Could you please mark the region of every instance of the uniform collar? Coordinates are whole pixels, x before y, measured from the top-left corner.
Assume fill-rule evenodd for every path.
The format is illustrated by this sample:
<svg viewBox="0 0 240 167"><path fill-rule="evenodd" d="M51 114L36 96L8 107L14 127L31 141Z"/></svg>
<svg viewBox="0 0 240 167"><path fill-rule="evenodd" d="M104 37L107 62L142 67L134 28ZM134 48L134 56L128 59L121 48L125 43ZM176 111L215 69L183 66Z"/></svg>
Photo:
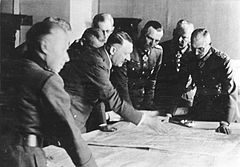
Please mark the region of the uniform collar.
<svg viewBox="0 0 240 167"><path fill-rule="evenodd" d="M181 49L180 50L173 39L172 40L171 45L173 46L170 48L174 48L174 52L177 52L175 53L180 52L180 54L184 54L185 52L190 50L191 47L189 43L185 48Z"/></svg>
<svg viewBox="0 0 240 167"><path fill-rule="evenodd" d="M204 62L209 58L212 53L212 47L211 47L205 56L201 59L198 61L204 61Z"/></svg>
<svg viewBox="0 0 240 167"><path fill-rule="evenodd" d="M105 53L107 56L109 63L110 70L112 67L112 63L111 58L109 54L106 49L106 46L103 47L105 48L103 48Z"/></svg>
<svg viewBox="0 0 240 167"><path fill-rule="evenodd" d="M25 58L30 60L34 62L40 66L42 68L48 71L54 72L49 68L48 69L47 63L35 52L33 52L27 51L25 55Z"/></svg>

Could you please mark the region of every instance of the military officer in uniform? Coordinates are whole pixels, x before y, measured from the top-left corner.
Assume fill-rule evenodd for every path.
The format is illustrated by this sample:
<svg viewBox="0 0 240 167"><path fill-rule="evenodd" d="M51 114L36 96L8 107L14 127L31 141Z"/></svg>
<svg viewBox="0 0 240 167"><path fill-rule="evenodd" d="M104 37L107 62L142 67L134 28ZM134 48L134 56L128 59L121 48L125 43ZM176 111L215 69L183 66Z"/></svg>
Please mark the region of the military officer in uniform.
<svg viewBox="0 0 240 167"><path fill-rule="evenodd" d="M128 81L126 63L125 63L120 67L114 65L112 66L111 71L110 79L113 85L117 90L121 98L122 98L131 104L131 101L129 96L128 85ZM87 131L96 130L94 129L99 129L99 128L104 131L111 131L114 129L109 129L107 125L107 123L105 115L105 111L109 111L110 109L109 105L106 102L105 105L102 101L102 103L100 103L96 106L95 107L96 112L92 112L87 122ZM104 43L106 43L108 38L112 33L115 27L114 26L114 20L111 14L105 13L101 13L96 15L95 15L93 19L92 26L93 28L97 28L101 30L104 36Z"/></svg>
<svg viewBox="0 0 240 167"><path fill-rule="evenodd" d="M158 73L156 86L155 93L155 102L157 110L159 110L160 115L171 114L171 116L174 115L178 107L187 107L191 106L193 99L193 95L191 95L192 86L190 81L190 76L187 70L188 58L186 55L191 49L190 44L191 33L192 33L194 29L193 24L186 20L181 19L183 20L179 20L173 32L173 39L160 43L163 48L163 58L161 67ZM189 93L185 93L189 91Z"/></svg>
<svg viewBox="0 0 240 167"><path fill-rule="evenodd" d="M86 122L92 112L96 112L93 108L100 103L104 102L109 104L110 109L122 116L126 120L138 125L141 122L148 125L152 126L158 118L153 118L134 109L133 106L123 99L119 94L112 84L110 80L110 72L112 65L116 66L121 67L125 61L130 59L130 53L132 52L133 48L132 40L128 34L124 32L118 32L110 35L106 44L102 47L93 50L89 50L84 53L81 58L76 61L72 61L69 67L71 72L69 75L63 75L66 77L64 79L66 87L65 87L72 98L72 103L71 110L75 119L76 124L82 132L86 132Z"/></svg>
<svg viewBox="0 0 240 167"><path fill-rule="evenodd" d="M139 38L136 42L133 53L131 55L131 60L127 63L129 91L130 97L134 107L140 109L153 109L153 103L154 91L156 80L156 76L159 69L161 65L162 59L162 47L158 45L163 35L163 30L162 26L159 22L155 21L148 21L142 30Z"/></svg>
<svg viewBox="0 0 240 167"><path fill-rule="evenodd" d="M232 122L238 122L240 118L237 103L237 93L236 85L233 79L233 73L232 68L230 64L230 58L224 53L218 50L211 46L211 41L210 34L207 30L203 28L199 28L194 31L191 38L192 50L191 54L194 56L193 60L189 67L193 80L196 85L197 89L196 94L194 99L193 108L190 114L191 119L195 120L212 121L219 121L220 125L215 131L230 134L229 125Z"/></svg>
<svg viewBox="0 0 240 167"><path fill-rule="evenodd" d="M84 32L81 38L74 41L69 48L68 52L70 57L70 60L73 61L76 59L80 58L81 54L86 50L89 49L98 48L104 45L104 36L102 31L98 28L87 28Z"/></svg>
<svg viewBox="0 0 240 167"><path fill-rule="evenodd" d="M16 90L16 99L12 103L15 112L11 114L12 121L9 121L7 126L8 128L0 127L0 165L6 167L47 167L46 158L43 149L43 141L47 138L55 138L60 142L62 147L67 151L73 162L78 167L97 167L91 152L81 136L81 131L77 128L70 110L70 97L64 89L64 84L62 79L58 74L63 66L69 59L67 52L69 41L68 31L55 22L38 22L27 32L26 41L27 49L19 60L14 61L14 68L11 74L11 78L14 83L17 83L13 89ZM2 119L0 121L2 126Z"/></svg>

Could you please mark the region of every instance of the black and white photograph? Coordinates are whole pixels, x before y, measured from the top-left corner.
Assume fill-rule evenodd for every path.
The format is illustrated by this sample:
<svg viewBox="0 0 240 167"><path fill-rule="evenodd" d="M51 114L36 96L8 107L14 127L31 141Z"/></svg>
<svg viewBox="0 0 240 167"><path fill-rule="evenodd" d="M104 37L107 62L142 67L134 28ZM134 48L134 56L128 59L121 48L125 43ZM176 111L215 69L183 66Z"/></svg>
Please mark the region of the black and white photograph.
<svg viewBox="0 0 240 167"><path fill-rule="evenodd" d="M0 167L236 167L240 166L240 0L0 0Z"/></svg>

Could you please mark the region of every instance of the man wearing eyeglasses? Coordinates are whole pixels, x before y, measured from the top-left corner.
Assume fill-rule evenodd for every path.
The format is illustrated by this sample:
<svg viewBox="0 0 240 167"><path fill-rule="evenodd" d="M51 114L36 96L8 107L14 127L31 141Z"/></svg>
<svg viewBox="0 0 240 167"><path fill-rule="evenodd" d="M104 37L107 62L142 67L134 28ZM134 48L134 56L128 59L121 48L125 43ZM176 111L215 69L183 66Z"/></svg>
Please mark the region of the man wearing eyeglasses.
<svg viewBox="0 0 240 167"><path fill-rule="evenodd" d="M153 101L155 84L156 82L156 76L161 64L162 60L162 46L158 45L163 35L163 28L161 24L157 21L148 21L142 30L139 38L136 42L133 53L131 55L131 61L127 62L129 91L132 103L135 108L142 109L154 109Z"/></svg>
<svg viewBox="0 0 240 167"><path fill-rule="evenodd" d="M193 24L186 20L182 19L183 20L179 20L173 32L173 39L160 43L163 48L163 58L161 67L158 74L155 92L155 97L154 99L157 110L159 110L160 114L164 114L174 116L178 113L176 113L177 108L183 107L187 108L187 107L191 106L193 99L193 94L190 77L187 71L188 57L185 55L191 50L190 43L191 33L193 32L194 28Z"/></svg>
<svg viewBox="0 0 240 167"><path fill-rule="evenodd" d="M197 89L196 94L194 99L193 108L190 114L191 119L195 120L208 121L219 121L220 125L215 131L227 134L230 134L229 125L232 122L239 122L240 118L237 103L237 92L236 85L233 78L233 73L232 68L230 64L230 58L224 53L218 50L211 46L211 39L210 34L205 28L200 28L195 30L192 34L191 39L192 50L191 55L194 55L193 60L189 67L193 80L196 85Z"/></svg>

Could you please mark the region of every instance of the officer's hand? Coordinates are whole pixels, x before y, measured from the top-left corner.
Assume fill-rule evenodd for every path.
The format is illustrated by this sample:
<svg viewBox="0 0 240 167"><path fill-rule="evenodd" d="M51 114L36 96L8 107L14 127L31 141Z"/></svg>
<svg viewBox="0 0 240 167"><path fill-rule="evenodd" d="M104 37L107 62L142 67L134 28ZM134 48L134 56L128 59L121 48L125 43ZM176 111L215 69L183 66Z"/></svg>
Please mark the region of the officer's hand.
<svg viewBox="0 0 240 167"><path fill-rule="evenodd" d="M113 132L117 130L117 128L113 127L110 128L107 124L101 124L100 126L99 124L99 129L104 132Z"/></svg>
<svg viewBox="0 0 240 167"><path fill-rule="evenodd" d="M158 121L163 122L169 122L170 115L169 117L169 115L163 116L159 116L159 111L153 110L138 110L138 111L143 113L149 116L153 116L151 117L157 116L158 117Z"/></svg>
<svg viewBox="0 0 240 167"><path fill-rule="evenodd" d="M158 134L168 133L169 129L165 124L166 123L162 120L165 120L165 117L157 116L152 116L146 113L144 113L140 124L139 126L145 126L151 129L157 133Z"/></svg>
<svg viewBox="0 0 240 167"><path fill-rule="evenodd" d="M227 134L231 134L231 131L229 127L229 123L225 122L222 121L220 124L220 125L216 130L216 132Z"/></svg>

